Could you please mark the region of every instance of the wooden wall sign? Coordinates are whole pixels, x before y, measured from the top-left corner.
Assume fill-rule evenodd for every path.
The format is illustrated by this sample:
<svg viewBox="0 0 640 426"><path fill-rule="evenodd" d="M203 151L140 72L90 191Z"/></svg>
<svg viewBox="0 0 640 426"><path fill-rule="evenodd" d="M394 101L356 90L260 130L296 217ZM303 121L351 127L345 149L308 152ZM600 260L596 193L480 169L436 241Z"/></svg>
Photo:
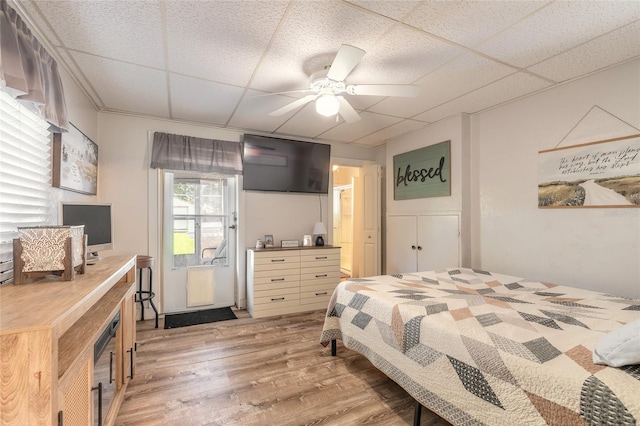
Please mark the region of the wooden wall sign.
<svg viewBox="0 0 640 426"><path fill-rule="evenodd" d="M451 172L450 140L398 155L393 157L394 177L394 200L399 200L446 196L451 196L450 176Z"/></svg>
<svg viewBox="0 0 640 426"><path fill-rule="evenodd" d="M539 152L538 201L538 208L587 207L640 207L640 134L624 137L548 150Z"/></svg>

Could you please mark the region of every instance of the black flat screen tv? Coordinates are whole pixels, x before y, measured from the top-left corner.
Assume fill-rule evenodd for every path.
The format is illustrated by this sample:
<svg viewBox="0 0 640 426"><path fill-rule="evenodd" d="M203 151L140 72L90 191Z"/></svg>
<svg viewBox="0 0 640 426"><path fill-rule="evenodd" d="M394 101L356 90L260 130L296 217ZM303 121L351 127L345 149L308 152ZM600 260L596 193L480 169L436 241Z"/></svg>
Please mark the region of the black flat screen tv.
<svg viewBox="0 0 640 426"><path fill-rule="evenodd" d="M244 140L243 173L243 189L250 191L266 191L328 194L330 163L330 145L324 144L291 140L255 135L245 135Z"/></svg>
<svg viewBox="0 0 640 426"><path fill-rule="evenodd" d="M110 204L61 202L60 214L60 224L72 226L77 225L84 225L84 231L87 236L87 252L95 252L113 249L112 221Z"/></svg>

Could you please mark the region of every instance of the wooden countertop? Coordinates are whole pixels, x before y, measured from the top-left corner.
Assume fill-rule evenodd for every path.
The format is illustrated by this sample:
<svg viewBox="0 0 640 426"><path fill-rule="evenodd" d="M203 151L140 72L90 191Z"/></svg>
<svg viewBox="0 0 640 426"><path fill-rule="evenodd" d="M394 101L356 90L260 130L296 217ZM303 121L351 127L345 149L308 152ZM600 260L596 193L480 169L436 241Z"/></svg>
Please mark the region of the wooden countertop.
<svg viewBox="0 0 640 426"><path fill-rule="evenodd" d="M117 283L122 281L123 277L131 282L135 282L136 255L106 257L92 266L88 266L85 274L76 274L73 281L61 281L59 277L53 277L38 279L22 285L9 284L0 287L0 335L32 330L56 328L57 336L61 335L71 327L76 321ZM131 274L128 278L127 273Z"/></svg>

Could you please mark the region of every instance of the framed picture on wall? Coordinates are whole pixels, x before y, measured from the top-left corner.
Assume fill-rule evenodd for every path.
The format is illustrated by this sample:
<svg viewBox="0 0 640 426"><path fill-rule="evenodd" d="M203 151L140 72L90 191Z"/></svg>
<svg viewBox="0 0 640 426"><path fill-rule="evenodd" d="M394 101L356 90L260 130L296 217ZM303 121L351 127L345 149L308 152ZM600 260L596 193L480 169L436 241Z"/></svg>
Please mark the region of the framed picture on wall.
<svg viewBox="0 0 640 426"><path fill-rule="evenodd" d="M92 195L97 195L98 155L98 146L70 122L69 132L65 133L54 133L53 142L52 186L71 191Z"/></svg>
<svg viewBox="0 0 640 426"><path fill-rule="evenodd" d="M538 208L571 208L594 207L621 208L640 208L640 134L570 146L539 151L538 178Z"/></svg>

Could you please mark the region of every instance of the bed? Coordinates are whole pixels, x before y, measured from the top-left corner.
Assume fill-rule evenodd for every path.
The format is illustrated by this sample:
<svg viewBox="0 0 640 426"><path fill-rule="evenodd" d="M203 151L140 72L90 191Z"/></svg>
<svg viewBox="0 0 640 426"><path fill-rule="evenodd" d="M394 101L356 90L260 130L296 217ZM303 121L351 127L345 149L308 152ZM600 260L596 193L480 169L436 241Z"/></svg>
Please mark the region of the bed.
<svg viewBox="0 0 640 426"><path fill-rule="evenodd" d="M617 368L593 363L593 350L606 334L640 318L640 300L622 298L570 287L532 281L491 272L461 268L381 276L343 281L336 288L329 303L320 341L324 346L341 339L345 347L363 354L376 367L401 386L419 403L455 425L534 425L635 424L640 421L640 365L636 364Z"/></svg>

